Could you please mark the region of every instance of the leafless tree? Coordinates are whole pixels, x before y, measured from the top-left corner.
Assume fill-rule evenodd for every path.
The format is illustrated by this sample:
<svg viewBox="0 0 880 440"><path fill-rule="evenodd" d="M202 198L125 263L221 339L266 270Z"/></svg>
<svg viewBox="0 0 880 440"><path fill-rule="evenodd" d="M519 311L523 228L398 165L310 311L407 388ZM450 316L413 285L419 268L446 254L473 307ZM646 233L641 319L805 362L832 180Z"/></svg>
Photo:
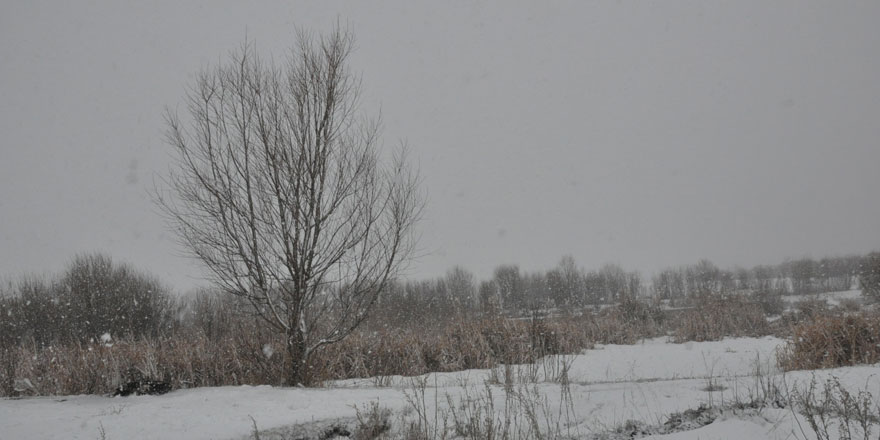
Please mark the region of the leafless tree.
<svg viewBox="0 0 880 440"><path fill-rule="evenodd" d="M347 68L354 41L352 33L338 28L322 36L301 32L284 65L263 61L247 42L228 61L201 73L187 94L187 119L171 111L167 112L168 142L175 148L177 160L166 182L171 191L159 191L158 200L186 247L206 265L218 287L251 303L259 318L286 336L289 357L288 384L308 383L307 365L311 354L323 346L340 341L364 320L383 288L398 275L409 258L415 245L414 228L424 206L418 176L407 164L403 150L384 161L380 149L380 121L363 117L359 109L359 80Z"/></svg>
<svg viewBox="0 0 880 440"><path fill-rule="evenodd" d="M449 295L461 306L467 309L475 308L478 304L476 281L474 274L460 266L456 266L447 271L444 280L446 284Z"/></svg>
<svg viewBox="0 0 880 440"><path fill-rule="evenodd" d="M874 301L880 300L880 252L873 252L864 257L859 272L859 282L863 295Z"/></svg>
<svg viewBox="0 0 880 440"><path fill-rule="evenodd" d="M549 270L546 275L546 281L550 296L557 307L577 306L581 306L586 303L584 283L582 270L577 267L574 259L571 255L566 255L561 259L556 268Z"/></svg>
<svg viewBox="0 0 880 440"><path fill-rule="evenodd" d="M514 311L524 308L526 302L525 291L525 287L519 266L515 265L500 265L494 271L493 282L497 292L497 297L501 310L509 310Z"/></svg>

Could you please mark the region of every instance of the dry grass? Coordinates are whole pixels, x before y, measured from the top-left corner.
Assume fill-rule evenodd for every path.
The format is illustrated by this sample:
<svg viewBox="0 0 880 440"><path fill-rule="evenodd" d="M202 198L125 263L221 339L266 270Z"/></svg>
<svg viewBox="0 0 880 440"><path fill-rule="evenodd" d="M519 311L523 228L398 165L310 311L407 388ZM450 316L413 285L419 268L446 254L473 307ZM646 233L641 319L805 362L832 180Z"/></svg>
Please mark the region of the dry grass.
<svg viewBox="0 0 880 440"><path fill-rule="evenodd" d="M545 320L514 320L498 318L471 320L457 319L441 329L431 331L405 330L385 330L355 333L341 343L330 346L318 354L314 362L316 366L316 379L323 380L358 377L371 377L396 375L413 376L433 372L445 372L469 369L488 369L500 363L509 364L531 363L547 355L578 352L592 346L589 327L580 326L578 321L567 319Z"/></svg>
<svg viewBox="0 0 880 440"><path fill-rule="evenodd" d="M209 339L204 331L193 329L165 338L120 340L109 344L94 343L45 346L30 343L0 351L0 384L4 384L3 395L15 395L22 391L38 395L89 394L107 394L129 379L134 371L146 378L168 382L174 389L207 386L250 384L283 384L285 355L283 340L277 335L262 331L256 326L239 325L237 329ZM310 364L310 377L312 384L335 379L397 375L419 375L429 372L491 367L499 363L531 363L546 355L576 352L589 347L588 332L580 331L575 321L520 321L495 318L475 321L456 320L441 331L407 331L357 332L342 342L316 353ZM15 391L14 381L23 377L31 381L33 389Z"/></svg>
<svg viewBox="0 0 880 440"><path fill-rule="evenodd" d="M137 375L170 383L174 389L207 386L250 384L280 384L279 378L283 377L282 357L267 358L261 349L243 339L232 338L214 342L196 332L181 338L123 340L111 344L72 344L57 346L24 345L15 352L8 351L0 355L13 366L0 374L0 382L27 378L33 386L29 393L43 395L86 394L105 394L113 392L118 385Z"/></svg>
<svg viewBox="0 0 880 440"><path fill-rule="evenodd" d="M833 376L820 385L814 376L808 387L792 390L792 398L799 413L806 419L806 424L817 440L829 440L837 438L844 440L861 439L867 440L873 438L872 431L880 430L880 402L867 390L859 390L854 393L850 391L840 383L839 378ZM807 430L799 424L801 432L808 439Z"/></svg>
<svg viewBox="0 0 880 440"><path fill-rule="evenodd" d="M832 366L841 361L825 358L808 361L833 344L834 359L846 358L855 363L877 358L876 347L842 348L868 341L867 334L877 335L876 317L851 318L842 324L813 309L776 321L771 329L766 320L761 305L744 297L703 299L691 309L663 312L657 305L632 300L596 313L569 314L564 316L520 319L458 314L429 326L381 327L377 320L359 330L340 343L326 347L311 358L309 373L312 385L335 379L374 377L381 386L390 375L415 376L431 372L447 372L471 369L490 369L503 364L529 364L549 355L578 353L597 344L633 344L644 338L672 335L675 342L716 340L729 336L762 336L772 332L792 334L791 325L803 343L788 348L787 365ZM43 395L111 393L135 372L148 379L166 381L174 388L251 384L283 385L286 357L284 339L246 317L227 313L220 319L203 312L205 323L197 320L163 337L119 340L109 344L94 343L42 345L31 342L0 348L0 395L38 394ZM32 387L15 386L26 378Z"/></svg>
<svg viewBox="0 0 880 440"><path fill-rule="evenodd" d="M0 392L5 396L23 394L54 395L77 394L107 394L132 377L132 371L146 378L170 383L174 389L207 386L250 384L283 384L285 356L283 339L243 318L226 322L230 328L223 332L209 331L200 327L191 327L166 337L118 340L110 344L95 343L50 345L45 346L30 342L0 350ZM427 373L491 368L499 364L528 364L549 355L575 353L592 347L594 341L625 343L647 336L645 322L614 309L597 316L588 315L545 319L520 320L491 317L480 319L456 318L441 328L364 330L356 332L342 342L327 347L314 355L310 363L310 380L316 384L327 380L398 375L413 376ZM31 382L33 388L15 391L14 382L26 378Z"/></svg>
<svg viewBox="0 0 880 440"><path fill-rule="evenodd" d="M529 364L549 355L578 353L598 343L632 344L641 339L665 334L665 315L659 308L634 301L607 309L596 315L590 313L549 318L512 319L495 316L481 318L462 316L453 317L443 325L418 328L395 329L381 328L356 332L341 343L330 346L318 354L313 363L314 377L317 381L357 377L414 376L432 372L447 372L471 369L488 369L500 364Z"/></svg>
<svg viewBox="0 0 880 440"><path fill-rule="evenodd" d="M626 300L620 305L604 310L596 316L587 316L584 323L590 327L590 339L596 343L607 344L633 344L645 338L665 335L669 330L665 327L672 322L667 314L661 310L658 305L632 300Z"/></svg>
<svg viewBox="0 0 880 440"><path fill-rule="evenodd" d="M785 371L830 368L861 364L871 364L880 361L880 312L863 312L859 314L819 316L812 320L803 322L794 328L792 339L779 354L778 363Z"/></svg>
<svg viewBox="0 0 880 440"><path fill-rule="evenodd" d="M733 296L726 298L706 298L698 301L695 308L687 310L680 316L674 329L673 338L675 342L720 340L725 337L763 336L769 334L771 330L766 319L762 306L741 296Z"/></svg>

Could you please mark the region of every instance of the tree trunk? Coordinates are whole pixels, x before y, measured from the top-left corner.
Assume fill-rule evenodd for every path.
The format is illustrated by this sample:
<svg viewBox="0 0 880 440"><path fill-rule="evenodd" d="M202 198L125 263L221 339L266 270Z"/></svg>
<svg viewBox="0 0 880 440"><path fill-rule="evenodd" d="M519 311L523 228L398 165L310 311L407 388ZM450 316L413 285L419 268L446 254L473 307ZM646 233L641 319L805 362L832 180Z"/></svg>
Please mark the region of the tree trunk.
<svg viewBox="0 0 880 440"><path fill-rule="evenodd" d="M308 385L307 371L306 366L306 346L303 333L299 328L295 328L288 331L287 338L287 345L289 357L289 363L287 371L287 385L291 386L304 385Z"/></svg>

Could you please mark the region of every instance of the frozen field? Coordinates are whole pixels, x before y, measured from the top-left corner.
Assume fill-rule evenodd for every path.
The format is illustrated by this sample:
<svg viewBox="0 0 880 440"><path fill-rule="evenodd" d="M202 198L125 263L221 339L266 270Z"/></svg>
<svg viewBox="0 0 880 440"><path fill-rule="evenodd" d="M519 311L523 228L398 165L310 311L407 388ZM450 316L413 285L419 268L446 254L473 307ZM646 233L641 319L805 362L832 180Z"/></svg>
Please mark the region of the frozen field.
<svg viewBox="0 0 880 440"><path fill-rule="evenodd" d="M790 306L791 306L799 302L810 300L820 300L824 301L831 306L839 306L842 301L856 301L860 302L863 298L861 290L855 289L857 290L840 291L809 295L784 295L783 300Z"/></svg>
<svg viewBox="0 0 880 440"><path fill-rule="evenodd" d="M605 345L576 356L549 358L535 366L517 366L509 369L475 370L413 378L396 377L342 381L320 389L279 388L264 386L205 388L175 391L163 396L116 397L86 396L43 397L0 401L0 439L225 439L250 437L255 422L263 438L279 438L294 425L327 426L333 422L351 423L358 409L364 412L373 401L393 412L392 421L412 420L421 413L428 414L427 423L434 427L434 417L449 416L449 403L458 406L463 402L485 402L489 392L496 411L500 411L513 393L524 398L516 407L532 406L542 423L567 436L587 438L638 422L647 427L662 425L671 414L706 405L727 406L737 401L746 402L769 380L790 389L803 388L815 376L820 382L833 375L849 390L866 389L880 396L880 378L876 366L853 367L815 372L790 372L783 376L776 370L774 351L785 341L769 337L758 339L740 338L713 342L672 344L658 338L633 346ZM805 422L790 409L766 408L759 411L730 409L715 415L714 422L696 429L646 438L685 439L776 439L811 438ZM505 374L513 384L507 394L503 385ZM525 416L514 419L525 424ZM754 377L760 369L761 379Z"/></svg>

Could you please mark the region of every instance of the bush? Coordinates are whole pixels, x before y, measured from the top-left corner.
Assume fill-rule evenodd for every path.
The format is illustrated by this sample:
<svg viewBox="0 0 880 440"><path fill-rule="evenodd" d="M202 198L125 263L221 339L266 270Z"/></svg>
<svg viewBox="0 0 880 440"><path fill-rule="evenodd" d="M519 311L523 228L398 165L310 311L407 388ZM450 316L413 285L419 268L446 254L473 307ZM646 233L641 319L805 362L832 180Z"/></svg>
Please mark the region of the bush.
<svg viewBox="0 0 880 440"><path fill-rule="evenodd" d="M857 312L861 310L863 305L861 300L856 298L847 298L839 300L838 309L844 312Z"/></svg>
<svg viewBox="0 0 880 440"><path fill-rule="evenodd" d="M667 322L667 316L658 306L631 299L604 310L596 316L586 315L583 324L588 332L588 338L595 343L608 344L633 344L644 338L660 336L666 333L664 326Z"/></svg>
<svg viewBox="0 0 880 440"><path fill-rule="evenodd" d="M76 256L59 281L58 299L70 334L81 341L96 339L107 333L113 336L156 336L171 322L170 309L170 298L167 290L156 278L139 272L127 264L115 264L109 256L98 254Z"/></svg>
<svg viewBox="0 0 880 440"><path fill-rule="evenodd" d="M829 315L831 311L827 301L823 299L806 299L795 303L794 308L798 315L798 319L802 321L809 320L813 320L819 317Z"/></svg>
<svg viewBox="0 0 880 440"><path fill-rule="evenodd" d="M0 347L8 347L30 342L45 346L60 343L83 343L99 340L107 333L114 339L122 338L157 337L175 324L174 305L168 290L155 278L137 271L127 264L116 264L107 256L95 254L76 257L64 273L51 281L37 277L26 277L20 280L8 296L0 297Z"/></svg>
<svg viewBox="0 0 880 440"><path fill-rule="evenodd" d="M757 292L751 295L752 301L758 304L767 316L781 316L785 309L785 302L782 297L781 293L775 293L767 291Z"/></svg>
<svg viewBox="0 0 880 440"><path fill-rule="evenodd" d="M762 336L770 333L770 328L765 317L764 311L760 305L749 301L745 296L732 296L727 298L715 297L701 298L693 309L686 310L676 322L676 326L673 331L673 338L675 342L720 340L725 337Z"/></svg>
<svg viewBox="0 0 880 440"><path fill-rule="evenodd" d="M811 321L802 323L794 328L792 340L780 351L778 362L785 371L841 367L860 364L870 364L880 361L880 316L876 313L863 313L858 315L824 316Z"/></svg>

